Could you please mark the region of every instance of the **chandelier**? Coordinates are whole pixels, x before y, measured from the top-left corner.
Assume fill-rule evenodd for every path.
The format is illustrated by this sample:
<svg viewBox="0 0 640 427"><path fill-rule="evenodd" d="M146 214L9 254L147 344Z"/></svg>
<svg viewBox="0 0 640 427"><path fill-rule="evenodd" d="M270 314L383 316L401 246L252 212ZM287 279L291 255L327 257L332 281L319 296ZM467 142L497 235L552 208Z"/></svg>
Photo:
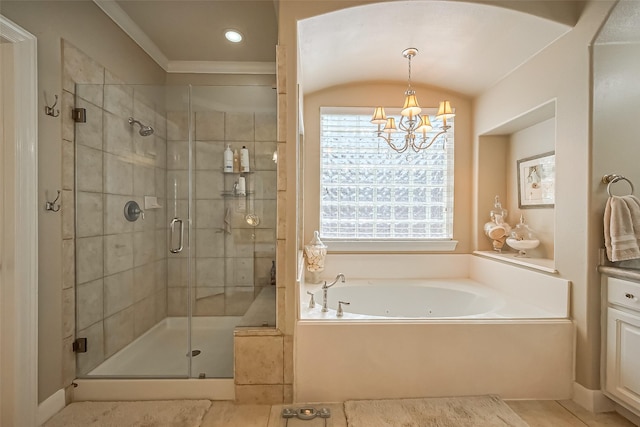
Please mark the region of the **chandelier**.
<svg viewBox="0 0 640 427"><path fill-rule="evenodd" d="M416 94L411 85L411 59L416 56L419 51L415 48L407 48L401 54L408 59L408 87L405 93L405 100L402 108L400 120L396 128L395 118L391 117L387 118L383 107L376 107L371 122L378 125L377 136L385 140L391 149L399 153L405 152L409 147L416 152L429 148L440 136L445 134L452 127L447 124L447 119L455 117L449 101L441 101L436 117L442 120L441 131L429 138L427 134L433 129L428 114L420 114L422 110L418 103ZM398 142L394 141L392 135L398 131L398 127L404 134L404 138Z"/></svg>

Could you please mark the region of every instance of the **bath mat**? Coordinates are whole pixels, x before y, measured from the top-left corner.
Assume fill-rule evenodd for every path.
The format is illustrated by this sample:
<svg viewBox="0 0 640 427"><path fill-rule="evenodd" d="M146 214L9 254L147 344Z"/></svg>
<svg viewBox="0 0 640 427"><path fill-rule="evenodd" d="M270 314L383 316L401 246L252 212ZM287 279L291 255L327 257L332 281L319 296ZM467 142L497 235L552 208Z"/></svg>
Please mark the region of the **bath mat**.
<svg viewBox="0 0 640 427"><path fill-rule="evenodd" d="M170 401L141 401L119 402L76 402L67 406L45 423L43 427L199 427L204 415L211 405L209 400L172 400Z"/></svg>
<svg viewBox="0 0 640 427"><path fill-rule="evenodd" d="M348 401L344 403L348 427L508 427L529 427L526 423L516 414L498 396L475 396L475 397L374 400Z"/></svg>

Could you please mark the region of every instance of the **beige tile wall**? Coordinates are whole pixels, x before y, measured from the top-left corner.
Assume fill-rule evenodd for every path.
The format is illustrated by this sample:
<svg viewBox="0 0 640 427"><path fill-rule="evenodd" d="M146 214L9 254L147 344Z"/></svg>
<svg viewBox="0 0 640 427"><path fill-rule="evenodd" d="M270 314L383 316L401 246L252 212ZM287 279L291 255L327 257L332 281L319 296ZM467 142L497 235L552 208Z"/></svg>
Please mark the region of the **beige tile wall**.
<svg viewBox="0 0 640 427"><path fill-rule="evenodd" d="M78 336L88 337L90 352L79 355L79 373L87 372L166 315L183 314L179 307L186 307L185 287L187 274L186 255L166 260L166 225L176 212L186 218L186 200L175 200L175 213L168 197L174 189L166 185L177 181L179 194L186 194L186 114L168 113L168 119L98 64L66 41L63 46L64 63L63 124L63 201L68 208L63 213L64 239L62 249L64 260L64 306L63 375L67 384L76 378L75 354L70 350L75 334L75 298L78 298ZM242 314L263 286L269 286L271 265L278 247L278 266L284 266L281 251L284 241L283 223L277 220L276 201L286 187L283 117L279 108L277 124L272 114L253 114L195 113L195 205L194 227L203 233L201 242L215 243L200 246L201 256L193 257L197 291L208 297L196 299L196 315ZM238 341L237 397L241 401L291 401L293 376L292 361L293 338L276 330L263 329L251 332L244 329L245 341ZM248 225L236 200L221 197L232 186L234 178L221 174L221 162L225 140L235 149L245 145L250 149L253 174L248 176L248 187L255 195L246 205L262 218L259 228ZM165 209L146 213L144 222L129 223L121 220L123 206L130 198L142 205L143 195L156 195ZM156 131L152 137L142 138L125 122L129 114L153 126ZM70 118L70 111L76 104L87 110L88 123L76 126ZM284 303L283 267L278 271L278 318L282 320ZM226 207L232 208L232 234L215 233L224 219ZM265 356L259 364L253 364L254 348ZM227 282L217 289L226 263ZM271 161L275 149L278 153L278 167ZM197 233L192 243L197 253L199 247ZM78 222L74 224L75 212L72 206L78 209ZM116 331L112 338L106 337L110 331ZM216 209L221 202L225 209Z"/></svg>
<svg viewBox="0 0 640 427"><path fill-rule="evenodd" d="M277 172L277 217L276 222L277 282L277 329L236 329L234 339L234 367L235 395L237 403L248 404L268 404L289 403L293 401L293 328L286 325L287 310L294 310L293 304L286 305L285 293L288 287L294 286L294 283L287 283L285 279L285 253L286 235L284 203L287 188L286 171L286 110L284 100L286 93L286 49L278 45L276 54L277 68L278 109L277 116L277 151L278 155Z"/></svg>
<svg viewBox="0 0 640 427"><path fill-rule="evenodd" d="M243 316L263 288L270 286L270 269L275 258L276 198L276 164L271 160L276 147L276 114L208 111L195 111L192 118L194 141L193 159L194 219L191 236L192 266L196 288L191 297L195 306L194 314L204 316ZM169 112L167 150L168 189L178 188L177 206L180 215L186 216L188 175L188 118L186 112ZM187 253L169 257L168 310L170 315L186 315L188 293L187 284ZM234 150L239 150L245 145L249 151L251 173L245 175L247 190L251 193L246 197L234 197L231 193L239 174L226 174L222 172L224 150L227 144ZM249 225L244 217L249 213L256 213L261 220L257 226ZM173 194L170 190L168 203L174 207ZM169 210L170 221L175 211ZM231 226L225 228L225 218Z"/></svg>
<svg viewBox="0 0 640 427"><path fill-rule="evenodd" d="M133 199L144 209L143 196L157 196L161 205L165 204L166 162L165 149L164 129L166 124L162 108L132 86L126 85L99 64L67 42L63 42L64 86L62 115L63 131L63 202L66 208L63 212L63 252L65 256L65 287L63 294L64 318L63 363L64 383L70 383L76 376L75 359L69 345L75 336L88 338L88 352L78 354L78 375L85 374L166 316L166 253L155 248L166 246L166 227L158 218L165 219L164 211L146 211L144 219L128 222L123 216L124 204ZM157 130L152 136L142 137L127 121L130 115ZM71 109L75 106L86 109L87 122L76 125L71 118Z"/></svg>

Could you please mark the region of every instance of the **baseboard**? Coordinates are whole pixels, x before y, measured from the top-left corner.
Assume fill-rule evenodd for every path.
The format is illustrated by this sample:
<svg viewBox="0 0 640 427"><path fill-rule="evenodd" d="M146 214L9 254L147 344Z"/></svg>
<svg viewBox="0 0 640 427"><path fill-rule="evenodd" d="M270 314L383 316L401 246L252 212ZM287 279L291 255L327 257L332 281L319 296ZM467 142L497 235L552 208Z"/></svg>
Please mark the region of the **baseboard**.
<svg viewBox="0 0 640 427"><path fill-rule="evenodd" d="M587 388L576 382L573 383L573 401L589 411L595 413L615 411L615 403L603 394L601 390L592 390Z"/></svg>
<svg viewBox="0 0 640 427"><path fill-rule="evenodd" d="M65 393L64 389L60 389L44 401L38 405L37 416L37 425L40 426L50 419L54 415L58 412L65 407Z"/></svg>
<svg viewBox="0 0 640 427"><path fill-rule="evenodd" d="M73 390L74 394L73 401L102 401L117 400L121 401L144 400L200 399L217 400L235 400L235 388L233 379L96 379L77 379L73 382L79 386Z"/></svg>
<svg viewBox="0 0 640 427"><path fill-rule="evenodd" d="M626 418L634 424L640 426L640 417L637 410L634 412L620 405L616 405L616 412L617 412Z"/></svg>

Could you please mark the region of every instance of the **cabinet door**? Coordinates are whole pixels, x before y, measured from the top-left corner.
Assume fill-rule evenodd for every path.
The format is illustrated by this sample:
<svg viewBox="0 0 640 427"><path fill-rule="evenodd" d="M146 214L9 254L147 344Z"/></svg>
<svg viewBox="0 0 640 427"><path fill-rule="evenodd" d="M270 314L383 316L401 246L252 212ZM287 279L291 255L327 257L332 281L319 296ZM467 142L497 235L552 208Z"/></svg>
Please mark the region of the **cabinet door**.
<svg viewBox="0 0 640 427"><path fill-rule="evenodd" d="M640 315L634 315L609 307L608 311L607 330L606 379L605 390L636 409L640 409Z"/></svg>

